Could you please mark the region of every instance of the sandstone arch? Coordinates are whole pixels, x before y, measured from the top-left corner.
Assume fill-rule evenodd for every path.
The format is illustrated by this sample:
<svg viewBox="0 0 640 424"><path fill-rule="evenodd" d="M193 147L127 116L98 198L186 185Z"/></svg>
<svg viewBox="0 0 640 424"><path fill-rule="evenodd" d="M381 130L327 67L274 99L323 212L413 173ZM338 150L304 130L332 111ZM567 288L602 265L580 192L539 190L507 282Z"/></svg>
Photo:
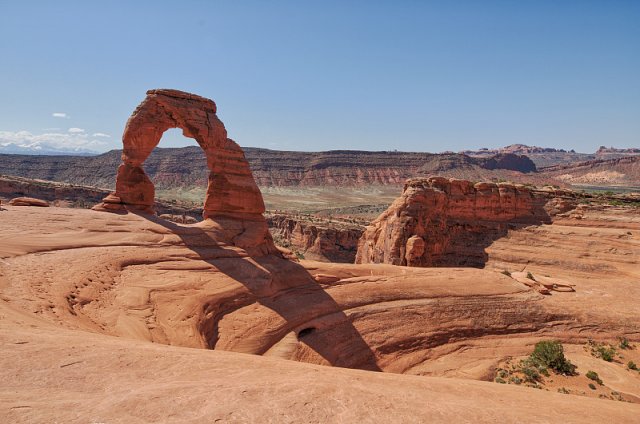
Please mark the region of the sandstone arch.
<svg viewBox="0 0 640 424"><path fill-rule="evenodd" d="M205 153L209 170L208 186L204 204L203 218L208 218L218 215L240 215L246 219L256 218L263 221L261 214L265 211L264 203L243 152L237 143L227 137L227 133L223 123L218 119L216 105L212 100L192 94L172 89L156 89L147 91L147 96L135 110L127 122L123 137L122 163L118 168L115 193L106 198L101 207L108 209L129 208L153 214L155 192L154 185L145 173L142 166L144 162L158 144L164 132L171 128L180 128L185 136L195 139Z"/></svg>

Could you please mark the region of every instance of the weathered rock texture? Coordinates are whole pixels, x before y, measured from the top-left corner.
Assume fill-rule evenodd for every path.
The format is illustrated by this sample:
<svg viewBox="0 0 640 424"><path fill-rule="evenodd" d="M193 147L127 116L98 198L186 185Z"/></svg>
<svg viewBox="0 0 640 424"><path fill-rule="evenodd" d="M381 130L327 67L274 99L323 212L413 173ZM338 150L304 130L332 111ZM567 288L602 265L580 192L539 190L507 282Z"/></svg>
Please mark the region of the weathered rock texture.
<svg viewBox="0 0 640 424"><path fill-rule="evenodd" d="M16 206L27 206L48 207L49 203L43 200L35 198L27 197L17 197L9 201L9 205Z"/></svg>
<svg viewBox="0 0 640 424"><path fill-rule="evenodd" d="M207 167L209 171L207 192L204 204L204 217L232 214L257 215L254 219L261 220L260 216L264 211L264 204L259 190L254 180L241 148L232 140L227 138L226 128L216 115L216 106L213 101L199 96L175 90L158 89L148 91L145 99L136 109L127 123L123 137L122 163L118 169L116 181L116 190L113 196L106 200L104 207L114 209L113 205L122 204L146 212L152 212L155 192L153 184L146 174L142 166L144 162L159 143L163 133L170 128L180 128L186 137L194 138L203 150L207 160Z"/></svg>
<svg viewBox="0 0 640 424"><path fill-rule="evenodd" d="M475 184L469 181L433 177L425 179L413 179L406 182L402 195L379 217L368 227L359 241L356 263L383 263L412 266L483 266L488 257L484 249L496 239L505 236L509 229L550 222L552 215L568 210L574 206L571 192L563 190L532 190L520 185L487 183L483 182Z"/></svg>
<svg viewBox="0 0 640 424"><path fill-rule="evenodd" d="M273 234L282 241L285 247L292 248L303 255L307 259L330 262L353 263L355 259L359 239L363 232L364 228L356 224L348 225L338 222L331 222L320 220L315 223L284 214L272 214L267 217L267 222Z"/></svg>

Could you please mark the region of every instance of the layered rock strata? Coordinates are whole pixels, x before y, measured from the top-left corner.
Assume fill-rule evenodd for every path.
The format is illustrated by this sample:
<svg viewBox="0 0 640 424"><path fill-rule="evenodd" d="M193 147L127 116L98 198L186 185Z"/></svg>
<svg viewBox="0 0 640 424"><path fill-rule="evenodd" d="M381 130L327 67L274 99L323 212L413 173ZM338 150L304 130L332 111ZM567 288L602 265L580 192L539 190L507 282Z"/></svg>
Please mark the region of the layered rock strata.
<svg viewBox="0 0 640 424"><path fill-rule="evenodd" d="M302 254L307 259L330 262L353 263L356 255L359 240L363 232L364 228L355 224L348 225L340 223L324 221L312 222L284 214L272 214L267 217L267 222L273 234L282 240L286 245L283 247L290 247Z"/></svg>
<svg viewBox="0 0 640 424"><path fill-rule="evenodd" d="M400 197L379 217L367 228L359 241L356 263L384 263L411 266L483 266L487 259L484 249L496 239L507 235L509 229L550 222L553 215L569 210L575 206L574 196L570 191L553 189L541 190L532 190L521 185L488 183L432 177L408 180Z"/></svg>

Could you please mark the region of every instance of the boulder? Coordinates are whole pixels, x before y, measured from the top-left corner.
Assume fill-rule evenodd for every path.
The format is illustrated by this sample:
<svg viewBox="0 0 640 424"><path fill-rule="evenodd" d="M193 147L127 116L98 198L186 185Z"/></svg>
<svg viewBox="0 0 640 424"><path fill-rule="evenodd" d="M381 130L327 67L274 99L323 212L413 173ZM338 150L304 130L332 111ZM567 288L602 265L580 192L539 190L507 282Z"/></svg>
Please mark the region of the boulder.
<svg viewBox="0 0 640 424"><path fill-rule="evenodd" d="M48 202L43 200L30 197L18 197L10 200L8 205L17 206L27 206L46 207L50 206Z"/></svg>

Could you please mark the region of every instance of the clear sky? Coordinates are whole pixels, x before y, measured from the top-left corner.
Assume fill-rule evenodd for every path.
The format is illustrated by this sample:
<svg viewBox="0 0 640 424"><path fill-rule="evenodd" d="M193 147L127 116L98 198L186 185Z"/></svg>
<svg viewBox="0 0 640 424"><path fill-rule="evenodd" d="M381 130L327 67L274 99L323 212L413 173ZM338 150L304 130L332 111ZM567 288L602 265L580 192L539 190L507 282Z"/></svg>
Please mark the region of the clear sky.
<svg viewBox="0 0 640 424"><path fill-rule="evenodd" d="M81 147L102 151L120 147L122 131L128 117L150 88L177 88L213 99L231 137L242 145L288 150L362 149L367 150L439 151L501 146L520 143L592 152L600 145L640 148L640 1L567 1L443 1L64 1L0 0L0 140L23 140ZM189 144L177 131L170 131L160 146L177 146Z"/></svg>

